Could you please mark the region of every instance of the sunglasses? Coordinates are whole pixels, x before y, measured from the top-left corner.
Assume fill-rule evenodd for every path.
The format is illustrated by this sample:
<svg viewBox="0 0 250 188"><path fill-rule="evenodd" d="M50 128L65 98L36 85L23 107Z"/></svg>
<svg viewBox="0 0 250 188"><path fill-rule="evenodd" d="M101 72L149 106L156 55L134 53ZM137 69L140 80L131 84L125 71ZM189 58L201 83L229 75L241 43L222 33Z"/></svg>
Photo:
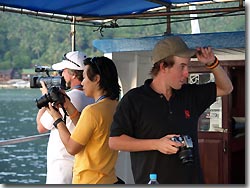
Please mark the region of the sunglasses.
<svg viewBox="0 0 250 188"><path fill-rule="evenodd" d="M79 67L81 66L79 65L73 61L67 58L66 55L68 53L64 54L63 59L64 60L66 60L74 64Z"/></svg>
<svg viewBox="0 0 250 188"><path fill-rule="evenodd" d="M95 64L100 75L101 75L101 71L99 65L98 67L97 59L98 58L94 57L90 59L90 62L93 64Z"/></svg>

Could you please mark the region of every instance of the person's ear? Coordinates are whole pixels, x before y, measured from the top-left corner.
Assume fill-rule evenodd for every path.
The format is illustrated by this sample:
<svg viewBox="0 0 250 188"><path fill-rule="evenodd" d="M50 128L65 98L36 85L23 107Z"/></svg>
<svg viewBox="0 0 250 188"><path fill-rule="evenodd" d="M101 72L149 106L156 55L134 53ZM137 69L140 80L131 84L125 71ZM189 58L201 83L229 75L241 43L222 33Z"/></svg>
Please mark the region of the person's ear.
<svg viewBox="0 0 250 188"><path fill-rule="evenodd" d="M164 63L163 60L160 64L160 70L165 70L166 66L165 68Z"/></svg>
<svg viewBox="0 0 250 188"><path fill-rule="evenodd" d="M100 75L98 74L96 75L95 76L94 81L98 83L99 83L100 79Z"/></svg>

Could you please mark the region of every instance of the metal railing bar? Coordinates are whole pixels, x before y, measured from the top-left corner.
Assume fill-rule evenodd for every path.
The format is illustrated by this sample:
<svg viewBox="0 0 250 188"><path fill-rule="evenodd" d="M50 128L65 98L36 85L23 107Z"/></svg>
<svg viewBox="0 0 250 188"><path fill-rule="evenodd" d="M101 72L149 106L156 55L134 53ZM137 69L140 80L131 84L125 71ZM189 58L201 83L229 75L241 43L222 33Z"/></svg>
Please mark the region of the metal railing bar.
<svg viewBox="0 0 250 188"><path fill-rule="evenodd" d="M40 139L47 138L49 137L50 133L45 133L47 134L36 135L30 136L19 138L12 139L6 140L4 140L0 141L0 147L3 146L13 144L25 142L36 140Z"/></svg>

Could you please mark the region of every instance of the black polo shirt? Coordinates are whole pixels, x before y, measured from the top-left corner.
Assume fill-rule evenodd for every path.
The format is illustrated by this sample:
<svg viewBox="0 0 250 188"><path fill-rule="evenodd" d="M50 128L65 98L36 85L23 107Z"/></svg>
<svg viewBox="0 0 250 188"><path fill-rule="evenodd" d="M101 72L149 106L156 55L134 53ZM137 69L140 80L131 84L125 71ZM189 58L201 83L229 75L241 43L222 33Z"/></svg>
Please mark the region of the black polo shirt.
<svg viewBox="0 0 250 188"><path fill-rule="evenodd" d="M202 173L200 167L198 144L198 140L197 125L199 116L216 100L216 87L215 83L209 83L200 85L192 84L184 84L180 90L173 90L173 94L169 101L161 94L155 92L150 86L152 79L150 79L145 81L144 85L133 89L126 93L118 105L117 110L114 116L111 128L111 137L118 136L125 134L132 137L140 139L157 139L165 136L169 134L175 134L188 135L192 138L194 147L193 149L194 159L194 163L186 165L181 163L178 154L168 155L162 153L158 151L153 151L131 152L131 162L134 179L136 184L145 184L149 182L149 173L156 173L160 184L168 184L175 183L179 184L194 183L202 183Z"/></svg>

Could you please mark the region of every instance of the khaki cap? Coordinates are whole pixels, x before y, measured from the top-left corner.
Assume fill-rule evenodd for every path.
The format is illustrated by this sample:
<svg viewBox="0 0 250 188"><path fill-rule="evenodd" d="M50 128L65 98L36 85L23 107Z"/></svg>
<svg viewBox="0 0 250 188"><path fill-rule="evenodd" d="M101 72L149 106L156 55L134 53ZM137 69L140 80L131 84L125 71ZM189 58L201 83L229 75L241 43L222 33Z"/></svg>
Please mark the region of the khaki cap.
<svg viewBox="0 0 250 188"><path fill-rule="evenodd" d="M189 49L185 42L179 37L177 36L172 36L174 37L170 37L163 39L156 43L156 44L153 50L152 58L152 62L153 64L161 60L170 56L175 56L187 58L190 58L195 55L196 51L197 50L191 49Z"/></svg>

